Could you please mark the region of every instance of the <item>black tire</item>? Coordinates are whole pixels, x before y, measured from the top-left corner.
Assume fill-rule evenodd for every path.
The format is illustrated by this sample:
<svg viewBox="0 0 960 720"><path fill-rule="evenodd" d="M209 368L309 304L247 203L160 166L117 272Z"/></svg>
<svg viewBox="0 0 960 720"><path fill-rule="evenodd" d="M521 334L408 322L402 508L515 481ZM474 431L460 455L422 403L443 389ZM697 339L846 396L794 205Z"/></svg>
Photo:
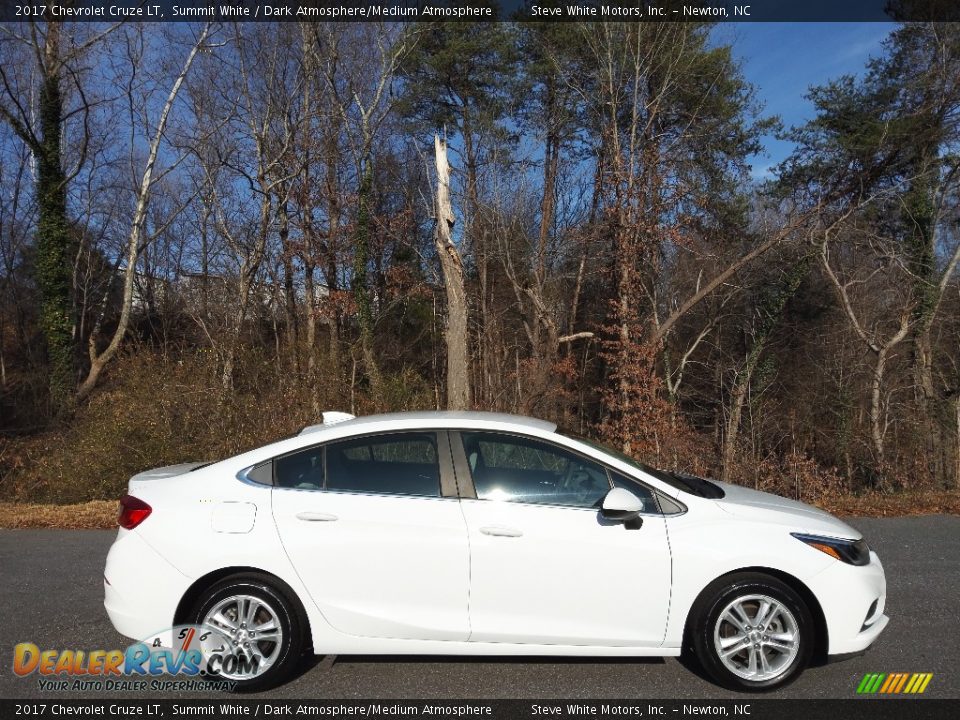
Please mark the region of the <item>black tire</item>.
<svg viewBox="0 0 960 720"><path fill-rule="evenodd" d="M787 584L776 578L762 573L745 572L732 574L718 579L703 591L692 608L689 627L689 641L702 669L719 684L729 689L746 692L764 692L780 688L796 679L809 663L814 650L815 634L813 618L802 598ZM752 645L759 650L752 651L748 636L762 626L745 625L736 631L743 633L743 638L737 646L746 645L731 661L735 665L741 657L744 665L752 652L762 653L775 662L783 663L783 667L775 669L776 675L767 679L751 680L735 673L721 660L717 646L717 638L721 630L729 631L729 624L725 623L718 628L721 613L735 600L744 599L749 607L760 603L748 600L751 596L764 596L775 600L788 610L797 627L798 643L795 656L789 661L789 654L771 650L764 646ZM725 640L733 640L739 636L727 636ZM780 619L778 625L776 632L780 632Z"/></svg>
<svg viewBox="0 0 960 720"><path fill-rule="evenodd" d="M208 612L224 600L236 596L250 596L267 603L274 612L281 630L279 650L273 663L261 673L249 679L240 679L217 675L212 673L207 676L211 679L226 679L235 682L233 690L237 692L259 691L273 688L287 680L294 671L309 644L306 641L306 623L296 601L287 596L269 576L251 573L232 576L219 581L201 594L190 615L191 621L198 625L203 624Z"/></svg>

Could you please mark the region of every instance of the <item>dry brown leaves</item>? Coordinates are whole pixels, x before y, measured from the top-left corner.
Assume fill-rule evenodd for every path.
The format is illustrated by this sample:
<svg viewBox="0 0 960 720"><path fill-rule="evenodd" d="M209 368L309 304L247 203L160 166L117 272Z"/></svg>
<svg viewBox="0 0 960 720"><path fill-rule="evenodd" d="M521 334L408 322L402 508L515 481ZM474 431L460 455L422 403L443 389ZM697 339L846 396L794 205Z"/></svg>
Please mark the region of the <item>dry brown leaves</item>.
<svg viewBox="0 0 960 720"><path fill-rule="evenodd" d="M941 514L960 515L960 491L928 491L908 491L892 494L840 495L824 497L815 504L833 514L872 517L924 515Z"/></svg>
<svg viewBox="0 0 960 720"><path fill-rule="evenodd" d="M100 500L68 505L13 503L0 503L0 528L46 528L69 529L108 529L117 527L118 502Z"/></svg>

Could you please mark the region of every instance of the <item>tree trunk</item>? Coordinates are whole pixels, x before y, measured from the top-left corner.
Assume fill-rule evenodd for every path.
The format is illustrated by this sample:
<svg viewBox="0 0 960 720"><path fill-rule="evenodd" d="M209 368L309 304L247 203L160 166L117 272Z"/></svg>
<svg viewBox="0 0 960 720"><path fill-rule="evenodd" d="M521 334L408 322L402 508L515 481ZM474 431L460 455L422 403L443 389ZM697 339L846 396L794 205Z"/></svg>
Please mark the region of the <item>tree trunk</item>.
<svg viewBox="0 0 960 720"><path fill-rule="evenodd" d="M955 421L955 458L953 484L953 489L960 489L960 393L958 393L954 399Z"/></svg>
<svg viewBox="0 0 960 720"><path fill-rule="evenodd" d="M554 131L549 131L547 137L544 150L544 173L543 178L544 186L541 201L541 218L538 241L535 254L534 279L534 290L541 304L543 303L547 272L547 259L550 234L554 219L555 210L556 181L559 162L559 142ZM532 308L533 316L530 320L532 330L534 335L532 352L535 358L547 362L552 362L553 358L549 347L544 347L542 329L543 318L538 305L534 304ZM552 86L550 95L552 98Z"/></svg>
<svg viewBox="0 0 960 720"><path fill-rule="evenodd" d="M372 191L372 170L369 157L361 165L362 173L358 196L359 207L354 246L354 295L357 307L362 359L370 385L371 394L375 400L380 398L383 385L382 377L373 348L374 337L372 304L367 279L368 272L370 237L370 203Z"/></svg>
<svg viewBox="0 0 960 720"><path fill-rule="evenodd" d="M933 164L931 160L937 153L936 148L923 147L918 150L912 179L902 201L903 205L902 215L906 228L905 242L908 266L913 277L915 307L914 311L915 329L912 339L913 345L913 366L925 411L929 410L928 403L934 396L930 334L930 329L938 303L938 283L934 232L936 224L936 190L931 171Z"/></svg>
<svg viewBox="0 0 960 720"><path fill-rule="evenodd" d="M477 382L474 389L478 402L485 407L491 394L491 378L488 363L488 263L486 242L477 222L479 210L479 184L476 140L473 134L470 116L465 113L463 120L462 136L464 145L466 178L466 206L464 214L464 237L468 247L472 252L478 280L478 304L476 320L478 371Z"/></svg>
<svg viewBox="0 0 960 720"><path fill-rule="evenodd" d="M731 402L729 414L725 424L722 451L721 481L730 482L742 415L742 411L750 384L753 370L753 366L748 363L738 375L731 396Z"/></svg>
<svg viewBox="0 0 960 720"><path fill-rule="evenodd" d="M875 458L875 463L882 480L885 475L885 439L884 416L882 402L882 390L888 351L888 347L881 347L877 353L871 385L870 424L872 441Z"/></svg>
<svg viewBox="0 0 960 720"><path fill-rule="evenodd" d="M286 320L287 347L292 356L295 376L300 377L299 330L299 316L294 285L294 271L289 243L289 215L286 201L279 204L278 215L279 226L278 233L282 258L283 274L283 286L284 308Z"/></svg>
<svg viewBox="0 0 960 720"><path fill-rule="evenodd" d="M305 262L304 273L305 307L306 313L305 332L305 346L307 373L311 381L316 364L315 355L317 320L317 306L316 289L314 275L315 270L312 262Z"/></svg>
<svg viewBox="0 0 960 720"><path fill-rule="evenodd" d="M341 187L338 169L338 160L341 154L338 145L339 124L334 120L329 120L324 141L325 171L324 188L326 199L327 233L325 242L320 244L321 255L318 260L324 274L328 293L326 313L324 319L329 331L328 340L328 362L334 377L339 377L341 368L340 317L340 307L336 297L339 290L338 275L338 256L341 208ZM315 309L320 300L314 296L313 300Z"/></svg>
<svg viewBox="0 0 960 720"><path fill-rule="evenodd" d="M60 64L59 51L61 26L59 22L48 23L43 63L44 75L41 83L39 101L39 119L41 132L39 152L35 152L37 164L37 192L38 214L36 272L41 298L40 318L50 366L49 389L54 412L58 413L69 407L76 381L75 315L72 271L75 248L67 216L66 179L62 159L62 124L64 111L60 80Z"/></svg>
<svg viewBox="0 0 960 720"><path fill-rule="evenodd" d="M445 335L447 362L446 382L447 394L447 410L464 410L470 408L470 382L467 307L462 261L460 255L452 241L451 230L455 221L450 200L449 173L446 143L435 134L435 154L437 178L436 207L436 221L434 241L443 274L447 303Z"/></svg>

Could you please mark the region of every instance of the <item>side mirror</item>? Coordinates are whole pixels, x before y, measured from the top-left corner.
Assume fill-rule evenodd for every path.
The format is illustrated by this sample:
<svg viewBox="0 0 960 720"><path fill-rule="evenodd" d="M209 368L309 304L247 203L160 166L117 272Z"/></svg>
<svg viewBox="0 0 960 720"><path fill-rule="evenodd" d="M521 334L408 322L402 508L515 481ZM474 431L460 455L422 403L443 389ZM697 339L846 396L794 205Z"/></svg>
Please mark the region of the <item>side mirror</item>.
<svg viewBox="0 0 960 720"><path fill-rule="evenodd" d="M638 517L644 510L644 502L634 494L624 488L616 487L609 491L602 502L601 515L608 519L627 524L639 525L636 521L643 521Z"/></svg>

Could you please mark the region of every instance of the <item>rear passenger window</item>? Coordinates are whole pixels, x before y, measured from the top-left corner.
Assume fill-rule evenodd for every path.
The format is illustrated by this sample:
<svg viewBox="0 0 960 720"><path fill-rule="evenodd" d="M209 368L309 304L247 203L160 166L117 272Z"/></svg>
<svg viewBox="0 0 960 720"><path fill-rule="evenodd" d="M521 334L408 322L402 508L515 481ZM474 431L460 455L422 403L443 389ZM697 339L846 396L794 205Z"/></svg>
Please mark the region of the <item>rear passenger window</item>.
<svg viewBox="0 0 960 720"><path fill-rule="evenodd" d="M246 473L246 478L250 481L260 484L269 485L273 485L273 461L269 460L249 469Z"/></svg>
<svg viewBox="0 0 960 720"><path fill-rule="evenodd" d="M278 487L320 490L324 484L323 447L318 446L280 457L275 459L275 482Z"/></svg>
<svg viewBox="0 0 960 720"><path fill-rule="evenodd" d="M393 433L334 442L326 445L326 489L355 492L440 497L440 474L435 433Z"/></svg>

